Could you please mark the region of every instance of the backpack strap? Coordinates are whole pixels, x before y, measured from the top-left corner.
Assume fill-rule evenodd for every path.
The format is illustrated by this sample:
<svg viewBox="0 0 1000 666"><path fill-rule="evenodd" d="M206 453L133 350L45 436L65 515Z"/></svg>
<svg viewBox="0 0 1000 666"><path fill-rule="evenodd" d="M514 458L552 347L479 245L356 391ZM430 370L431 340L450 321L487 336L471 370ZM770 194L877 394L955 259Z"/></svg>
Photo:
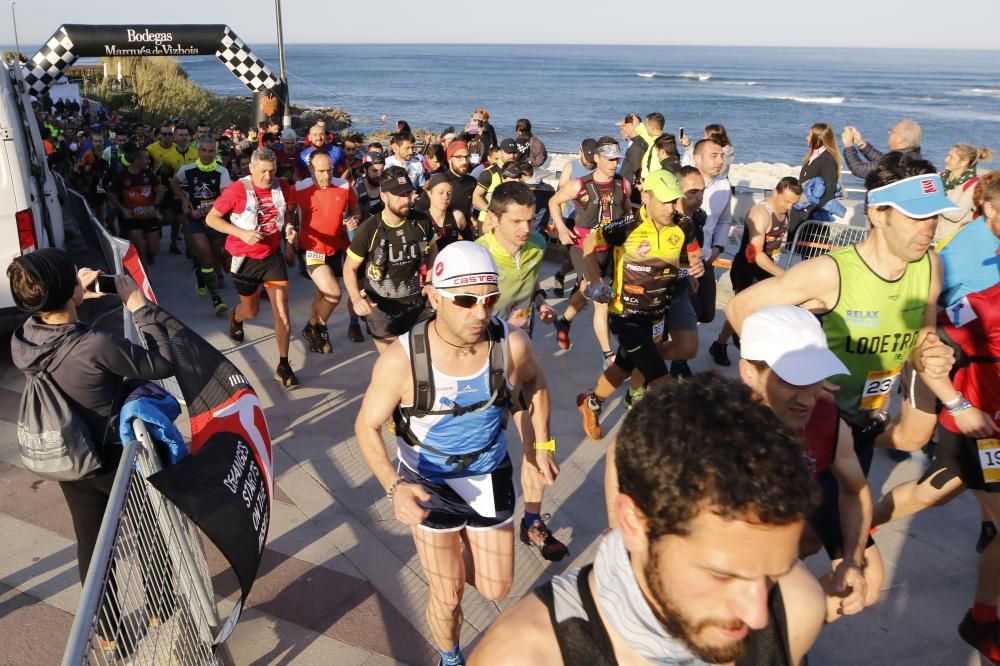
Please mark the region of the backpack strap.
<svg viewBox="0 0 1000 666"><path fill-rule="evenodd" d="M416 324L410 333L409 342L411 367L413 378L413 386L414 396L413 405L409 410L409 416L421 416L430 414L435 401L435 395L432 371L430 345L427 330L429 323L434 318L429 318Z"/></svg>

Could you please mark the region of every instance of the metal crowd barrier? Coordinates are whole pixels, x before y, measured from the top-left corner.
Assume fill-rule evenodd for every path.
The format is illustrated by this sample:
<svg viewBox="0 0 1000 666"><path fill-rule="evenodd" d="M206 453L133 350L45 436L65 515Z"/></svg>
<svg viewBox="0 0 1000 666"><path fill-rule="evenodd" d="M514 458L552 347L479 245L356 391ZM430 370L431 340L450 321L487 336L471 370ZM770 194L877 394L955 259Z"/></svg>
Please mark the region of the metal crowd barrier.
<svg viewBox="0 0 1000 666"><path fill-rule="evenodd" d="M834 222L825 222L806 220L796 230L793 238L787 242L782 250L781 262L786 269L790 267L792 263L827 254L834 249L851 245L861 242L868 236L868 227L853 226Z"/></svg>
<svg viewBox="0 0 1000 666"><path fill-rule="evenodd" d="M138 420L132 422L138 441L125 445L63 659L63 666L118 664L178 664L183 665L232 664L232 660L224 644L213 653L212 644L220 623L205 555L197 527L144 480L147 476L162 468L144 423Z"/></svg>

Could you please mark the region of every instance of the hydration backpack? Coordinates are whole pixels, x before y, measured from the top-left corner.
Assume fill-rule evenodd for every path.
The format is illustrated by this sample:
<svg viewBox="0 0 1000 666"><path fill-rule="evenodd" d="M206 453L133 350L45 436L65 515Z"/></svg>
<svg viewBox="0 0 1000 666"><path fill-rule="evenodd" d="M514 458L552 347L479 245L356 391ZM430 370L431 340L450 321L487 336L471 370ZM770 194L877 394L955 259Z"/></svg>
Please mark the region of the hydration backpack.
<svg viewBox="0 0 1000 666"><path fill-rule="evenodd" d="M494 317L487 323L486 332L490 342L489 361L489 398L466 406L455 406L445 409L434 410L435 394L430 345L426 330L433 318L425 319L414 326L409 335L409 354L413 379L414 398L412 407L397 407L393 415L396 432L408 445L421 448L432 454L447 457L446 464L456 465L455 472L460 472L470 465L474 460L494 446L495 441L480 450L469 453L453 455L438 450L419 441L410 428L410 419L436 415L447 415L455 417L497 406L506 410L512 407L512 395L507 383L508 354L504 324Z"/></svg>

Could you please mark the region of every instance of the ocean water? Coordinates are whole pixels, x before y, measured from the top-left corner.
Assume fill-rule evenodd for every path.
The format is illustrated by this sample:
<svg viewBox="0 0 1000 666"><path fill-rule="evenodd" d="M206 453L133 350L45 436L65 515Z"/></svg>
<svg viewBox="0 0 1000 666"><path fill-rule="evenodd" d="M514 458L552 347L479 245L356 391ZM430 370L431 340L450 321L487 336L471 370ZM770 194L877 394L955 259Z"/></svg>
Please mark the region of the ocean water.
<svg viewBox="0 0 1000 666"><path fill-rule="evenodd" d="M839 130L844 124L855 124L872 144L884 148L889 128L900 118L912 117L924 126L923 154L940 168L949 147L958 141L1000 148L1000 51L872 50L825 48L677 47L490 45L287 45L286 65L292 102L320 106L339 106L351 113L359 132L381 128L380 116L406 119L412 127L439 131L449 124L462 128L475 107L487 108L500 139L512 135L515 119L527 116L550 151L573 152L585 136L617 135L616 122L627 112L663 112L671 133L683 126L691 137L700 137L706 123L723 123L735 145L737 161L800 162L806 150L804 138L812 122L831 122ZM183 64L193 79L219 93L246 94L246 89L213 58L185 58ZM250 45L278 72L276 45Z"/></svg>

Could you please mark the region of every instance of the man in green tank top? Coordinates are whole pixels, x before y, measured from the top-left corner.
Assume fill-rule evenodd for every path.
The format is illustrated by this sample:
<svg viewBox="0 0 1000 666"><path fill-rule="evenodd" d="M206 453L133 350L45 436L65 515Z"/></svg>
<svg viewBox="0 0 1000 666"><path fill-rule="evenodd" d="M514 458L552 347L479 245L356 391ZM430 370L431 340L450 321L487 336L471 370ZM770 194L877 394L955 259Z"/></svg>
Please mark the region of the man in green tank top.
<svg viewBox="0 0 1000 666"><path fill-rule="evenodd" d="M536 315L544 324L552 324L556 312L546 303L544 290L539 289L539 274L546 244L543 236L532 229L536 199L529 187L517 180L499 184L492 193L488 211L490 231L475 241L490 252L498 268L501 297L493 311L496 316L507 321L509 326L520 328L531 336ZM549 531L541 511L545 483L543 477L533 458L533 449L523 447L525 453L521 471L521 480L525 514L520 523L520 540L537 549L545 560L560 561L568 554L568 548ZM516 411L512 416L522 442L534 442L535 434L529 410Z"/></svg>
<svg viewBox="0 0 1000 666"><path fill-rule="evenodd" d="M939 257L930 251L939 213L954 209L931 163L892 153L865 181L868 190L867 215L871 229L865 241L798 264L782 275L759 283L737 295L726 307L727 318L738 332L749 314L765 306L783 304L802 305L820 317L829 346L850 372L829 378L836 388L834 395L843 417L854 432L855 448L867 476L877 436L884 430L892 387L907 360L941 401L950 400L957 394L948 376L955 354L935 333L936 303L941 284L942 271ZM881 438L878 445L890 444Z"/></svg>

